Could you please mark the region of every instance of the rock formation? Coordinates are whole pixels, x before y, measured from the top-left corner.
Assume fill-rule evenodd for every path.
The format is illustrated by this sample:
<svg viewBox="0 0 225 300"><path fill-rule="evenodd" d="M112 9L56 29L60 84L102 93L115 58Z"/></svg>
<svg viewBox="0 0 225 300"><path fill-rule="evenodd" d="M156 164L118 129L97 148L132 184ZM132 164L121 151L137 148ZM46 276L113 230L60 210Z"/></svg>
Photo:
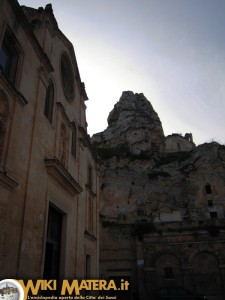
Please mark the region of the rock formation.
<svg viewBox="0 0 225 300"><path fill-rule="evenodd" d="M131 294L120 299L158 299L160 290L169 286L188 289L190 293L197 293L204 294L215 299L224 299L222 286L225 285L225 267L222 274L218 266L225 266L225 234L224 228L225 190L225 147L216 143L203 144L195 147L191 134L185 135L173 134L165 138L159 117L143 94L134 94L130 92L124 92L120 100L114 107L108 118L108 127L104 132L94 135L93 143L101 161L101 188L100 195L101 239L101 268L103 277L129 278L132 283ZM214 283L209 283L210 277L214 278Z"/></svg>
<svg viewBox="0 0 225 300"><path fill-rule="evenodd" d="M120 100L115 105L108 117L108 128L104 131L93 136L92 141L95 146L107 149L112 148L116 151L121 150L125 152L129 152L132 154L139 154L143 152L163 151L164 147L165 139L160 119L150 103L143 94L135 94L131 91L127 91L122 93Z"/></svg>

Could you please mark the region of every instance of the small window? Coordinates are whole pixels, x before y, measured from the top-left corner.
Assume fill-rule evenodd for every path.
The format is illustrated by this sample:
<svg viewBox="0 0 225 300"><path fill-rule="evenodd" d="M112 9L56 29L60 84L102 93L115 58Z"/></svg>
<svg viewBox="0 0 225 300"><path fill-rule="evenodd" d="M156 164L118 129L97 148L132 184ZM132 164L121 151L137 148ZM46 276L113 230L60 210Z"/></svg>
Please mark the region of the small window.
<svg viewBox="0 0 225 300"><path fill-rule="evenodd" d="M164 270L165 279L173 279L174 278L173 269L172 267L165 267Z"/></svg>
<svg viewBox="0 0 225 300"><path fill-rule="evenodd" d="M213 206L213 200L208 200L208 206L211 207Z"/></svg>
<svg viewBox="0 0 225 300"><path fill-rule="evenodd" d="M217 217L217 212L210 212L210 218L212 219L216 219Z"/></svg>
<svg viewBox="0 0 225 300"><path fill-rule="evenodd" d="M14 84L15 82L17 68L19 57L19 48L18 50L17 42L15 38L8 28L6 30L0 50L0 66L6 76L10 82Z"/></svg>
<svg viewBox="0 0 225 300"><path fill-rule="evenodd" d="M46 116L50 123L52 123L53 110L54 106L54 89L53 84L51 81L46 91L45 103L44 114Z"/></svg>
<svg viewBox="0 0 225 300"><path fill-rule="evenodd" d="M72 141L71 148L71 152L75 159L76 157L76 128L74 124L72 127Z"/></svg>
<svg viewBox="0 0 225 300"><path fill-rule="evenodd" d="M177 151L180 152L181 151L181 147L179 143L177 143Z"/></svg>
<svg viewBox="0 0 225 300"><path fill-rule="evenodd" d="M211 185L207 184L205 187L206 193L208 194L212 194Z"/></svg>

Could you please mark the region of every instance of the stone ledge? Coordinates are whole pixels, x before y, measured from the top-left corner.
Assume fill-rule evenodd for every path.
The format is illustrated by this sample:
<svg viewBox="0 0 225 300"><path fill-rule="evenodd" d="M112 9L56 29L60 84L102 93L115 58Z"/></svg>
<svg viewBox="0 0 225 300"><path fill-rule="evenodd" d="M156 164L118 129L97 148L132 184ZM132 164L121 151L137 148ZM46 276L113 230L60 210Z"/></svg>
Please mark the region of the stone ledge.
<svg viewBox="0 0 225 300"><path fill-rule="evenodd" d="M93 198L96 198L97 197L96 193L93 192L90 186L91 185L86 184L85 186L88 191Z"/></svg>
<svg viewBox="0 0 225 300"><path fill-rule="evenodd" d="M53 176L58 182L67 192L73 196L77 194L80 194L83 190L82 188L68 171L67 171L56 157L55 157L51 159L47 158L44 159L47 170L47 172Z"/></svg>
<svg viewBox="0 0 225 300"><path fill-rule="evenodd" d="M84 236L90 237L88 238L92 238L91 239L96 241L97 239L94 235L87 230L86 229L84 233L86 235Z"/></svg>
<svg viewBox="0 0 225 300"><path fill-rule="evenodd" d="M14 189L12 188L17 188L19 184L19 182L6 170L2 168L0 170L0 184L2 183L4 185L9 188Z"/></svg>

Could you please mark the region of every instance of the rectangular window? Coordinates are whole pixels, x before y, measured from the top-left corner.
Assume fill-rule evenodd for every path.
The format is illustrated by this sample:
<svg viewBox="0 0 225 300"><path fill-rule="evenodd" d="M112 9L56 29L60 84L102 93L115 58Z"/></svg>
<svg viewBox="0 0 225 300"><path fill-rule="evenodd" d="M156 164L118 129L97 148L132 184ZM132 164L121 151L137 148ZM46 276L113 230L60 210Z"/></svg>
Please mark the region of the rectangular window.
<svg viewBox="0 0 225 300"><path fill-rule="evenodd" d="M53 111L54 105L54 87L52 82L51 81L46 91L45 100L44 114L50 122L51 124L52 122Z"/></svg>
<svg viewBox="0 0 225 300"><path fill-rule="evenodd" d="M208 194L212 194L211 185L207 184L205 187L206 193Z"/></svg>
<svg viewBox="0 0 225 300"><path fill-rule="evenodd" d="M213 200L208 200L208 206L211 207L213 206Z"/></svg>
<svg viewBox="0 0 225 300"><path fill-rule="evenodd" d="M217 217L217 212L210 212L210 215L211 219L216 219Z"/></svg>
<svg viewBox="0 0 225 300"><path fill-rule="evenodd" d="M173 279L174 277L173 271L172 267L165 267L164 269L165 279Z"/></svg>
<svg viewBox="0 0 225 300"><path fill-rule="evenodd" d="M6 30L0 50L0 66L3 71L5 75L9 80L10 82L14 84L15 82L17 68L19 57L19 53L18 44L15 38L8 28Z"/></svg>

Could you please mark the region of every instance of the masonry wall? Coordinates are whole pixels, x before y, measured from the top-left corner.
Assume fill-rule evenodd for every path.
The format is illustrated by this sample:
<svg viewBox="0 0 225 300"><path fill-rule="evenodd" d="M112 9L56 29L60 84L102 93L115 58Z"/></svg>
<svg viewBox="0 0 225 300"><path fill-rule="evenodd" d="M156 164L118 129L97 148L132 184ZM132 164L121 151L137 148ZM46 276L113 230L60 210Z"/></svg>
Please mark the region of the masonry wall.
<svg viewBox="0 0 225 300"><path fill-rule="evenodd" d="M193 229L174 231L170 227L171 233L166 228L159 233L151 234L146 235L143 242L144 264L143 270L145 281L145 293L150 296L157 297L158 292L168 287L172 288L181 287L189 291L194 295L205 295L210 299L224 299L224 257L223 248L224 230L213 231L215 224L211 223L206 230L201 230L197 229L196 224L191 224ZM166 272L171 269L171 273ZM167 224L167 228L171 225Z"/></svg>
<svg viewBox="0 0 225 300"><path fill-rule="evenodd" d="M182 135L178 134L174 134L167 136L165 139L165 151L166 153L170 153L184 151L188 151L192 150L195 146L195 145L192 140L192 136L191 134L187 134L183 137Z"/></svg>
<svg viewBox="0 0 225 300"><path fill-rule="evenodd" d="M87 96L80 77L72 44L68 40L58 28L51 6L38 10L20 7L17 1L5 1L1 4L0 21L0 37L1 55L4 51L6 31L10 32L10 36L18 45L18 60L15 81L11 81L3 65L0 75L0 99L1 107L9 106L7 111L2 109L0 113L0 120L3 128L1 132L0 183L0 212L1 216L0 233L1 238L0 255L0 278L41 278L50 272L59 278L86 277L86 256L90 256L90 277L98 277L98 202L99 176L97 166L87 133L85 114ZM60 229L61 233L56 244L54 240L54 227L57 222L53 220L52 233L49 233L50 215L52 209L61 221ZM53 96L52 117L48 116L45 110L47 91L51 83L53 87ZM91 219L92 225L90 234L87 233L88 195L90 195L93 202L93 207ZM47 263L46 254L49 250L51 244L60 257L58 263L52 262ZM65 72L71 77L62 78L62 59L63 53L67 61ZM92 183L88 185L88 170L90 164L92 171ZM54 271L55 264L59 264L58 271ZM38 27L33 28L34 19ZM63 80L69 81L63 84Z"/></svg>

